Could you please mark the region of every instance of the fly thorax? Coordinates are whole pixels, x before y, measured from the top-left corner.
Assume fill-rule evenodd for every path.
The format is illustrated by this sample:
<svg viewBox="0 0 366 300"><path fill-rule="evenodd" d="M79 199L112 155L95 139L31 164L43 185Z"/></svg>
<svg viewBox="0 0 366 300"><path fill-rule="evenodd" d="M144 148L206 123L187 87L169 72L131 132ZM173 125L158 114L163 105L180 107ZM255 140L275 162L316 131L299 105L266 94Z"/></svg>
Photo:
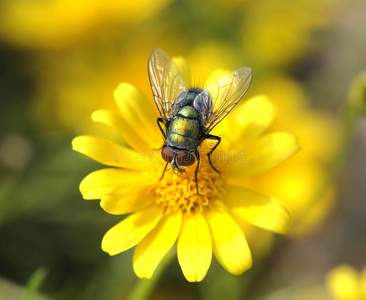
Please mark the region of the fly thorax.
<svg viewBox="0 0 366 300"><path fill-rule="evenodd" d="M178 115L179 116L180 116L191 119L196 119L198 118L198 114L196 109L191 106L186 106L179 110Z"/></svg>

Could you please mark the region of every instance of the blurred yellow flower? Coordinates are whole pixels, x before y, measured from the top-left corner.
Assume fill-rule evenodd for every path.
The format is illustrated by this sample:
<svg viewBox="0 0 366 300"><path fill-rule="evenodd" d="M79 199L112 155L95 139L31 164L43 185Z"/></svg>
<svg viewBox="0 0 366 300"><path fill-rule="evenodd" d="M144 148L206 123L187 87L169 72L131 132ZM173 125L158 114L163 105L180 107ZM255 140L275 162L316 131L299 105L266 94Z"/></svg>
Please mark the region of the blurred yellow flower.
<svg viewBox="0 0 366 300"><path fill-rule="evenodd" d="M294 135L284 132L263 134L272 121L274 109L266 97L256 97L242 103L227 117L228 121L220 125L220 131L233 138L224 141L212 156L212 162L220 170L221 176L213 170L204 155L209 147L207 143L202 144L200 151L202 158L198 173L198 184L200 196L196 193L195 166L189 167L179 175L168 169L161 180L165 164L160 157L160 153L156 151L164 142L156 124L157 112L152 103L136 87L123 82L115 92L115 99L121 115L105 110L96 111L92 116L94 121L104 123L117 129L131 148L115 144L107 140L91 136L81 136L73 139L73 149L107 166L114 167L96 171L90 174L81 182L80 189L84 199L101 199L101 207L110 214L132 214L109 230L104 237L102 243L103 250L114 255L136 246L133 262L135 273L142 278L150 278L161 260L177 240L177 256L184 275L188 281L201 281L205 276L211 263L212 251L220 263L225 269L234 274L240 274L251 267L252 263L251 253L244 234L246 223L277 233L286 234L290 228L291 218L287 209L278 199L260 194L237 185L234 182L268 170L285 160L299 150L297 139ZM190 76L185 62L180 58L177 62L185 76Z"/></svg>
<svg viewBox="0 0 366 300"><path fill-rule="evenodd" d="M137 36L143 34L143 30L137 29L135 38L131 38L123 47L116 47L114 42L95 41L93 47L87 44L74 49L59 53L43 54L36 59L37 70L36 75L36 89L31 107L34 123L42 130L59 129L77 134L85 133L100 134L108 138L112 138L101 125L91 124L89 117L92 112L99 108L117 110L111 91L121 82L130 81L146 94L152 94L147 78L146 69L146 61L149 57L150 51L162 38L157 33L142 39ZM172 38L165 35L166 39Z"/></svg>
<svg viewBox="0 0 366 300"><path fill-rule="evenodd" d="M366 270L365 266L360 273L356 270L350 266L346 265L340 265L334 269L329 272L326 278L326 283L329 293L334 300L366 300Z"/></svg>
<svg viewBox="0 0 366 300"><path fill-rule="evenodd" d="M205 83L199 81L203 78L207 78L213 76L213 71L219 68L230 69L234 68L237 64L239 59L235 51L236 49L229 45L221 42L212 40L210 41L205 40L205 41L193 47L187 55L188 59L192 72L192 81L194 86L201 86ZM212 79L208 79L212 81Z"/></svg>
<svg viewBox="0 0 366 300"><path fill-rule="evenodd" d="M261 0L259 1L252 1L248 6L243 19L242 44L244 50L252 61L254 65L269 66L287 66L295 61L299 58L313 49L316 45L311 37L312 33L326 28L334 17L334 11L339 1L335 0L327 0L315 1L301 0L294 2L290 2L286 0L273 1L269 0Z"/></svg>
<svg viewBox="0 0 366 300"><path fill-rule="evenodd" d="M106 27L110 24L117 24L125 26L139 23L147 19L168 5L172 0L161 0L151 1L145 0L127 1L109 0L105 1L91 0L71 1L73 0L50 0L46 1L30 0L28 1L2 1L0 4L0 36L1 38L17 45L35 48L61 48L65 46L77 42L80 38L84 39L90 36L104 35Z"/></svg>

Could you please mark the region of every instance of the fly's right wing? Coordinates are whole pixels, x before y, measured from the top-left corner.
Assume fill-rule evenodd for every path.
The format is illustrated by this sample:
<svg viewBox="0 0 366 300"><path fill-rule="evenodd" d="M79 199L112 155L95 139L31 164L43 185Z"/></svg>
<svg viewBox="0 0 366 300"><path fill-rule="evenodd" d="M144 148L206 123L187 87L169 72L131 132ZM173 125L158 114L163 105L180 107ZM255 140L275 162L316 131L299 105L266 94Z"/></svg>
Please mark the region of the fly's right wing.
<svg viewBox="0 0 366 300"><path fill-rule="evenodd" d="M209 94L212 102L212 109L210 109L208 115L204 117L204 121L205 133L209 133L235 106L242 98L248 89L250 85L252 76L252 70L248 67L243 67L226 75L207 87L204 91Z"/></svg>
<svg viewBox="0 0 366 300"><path fill-rule="evenodd" d="M172 112L171 109L174 102L183 92L187 90L187 85L183 75L180 72L178 67L164 50L158 48L153 50L149 57L148 66L148 70L150 83L155 102L161 117L166 125L172 116Z"/></svg>

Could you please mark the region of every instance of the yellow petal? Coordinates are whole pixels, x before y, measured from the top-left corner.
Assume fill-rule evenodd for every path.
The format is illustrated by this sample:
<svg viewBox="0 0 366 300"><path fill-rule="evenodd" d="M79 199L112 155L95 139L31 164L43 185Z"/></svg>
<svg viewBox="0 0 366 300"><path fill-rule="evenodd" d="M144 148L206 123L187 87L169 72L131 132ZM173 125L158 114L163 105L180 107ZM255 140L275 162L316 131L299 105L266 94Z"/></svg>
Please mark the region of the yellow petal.
<svg viewBox="0 0 366 300"><path fill-rule="evenodd" d="M151 278L155 270L162 259L174 244L179 234L181 227L182 215L181 210L172 214L168 214L162 217L162 218L158 224L136 247L133 258L133 267L136 274L139 278Z"/></svg>
<svg viewBox="0 0 366 300"><path fill-rule="evenodd" d="M285 234L289 231L291 224L291 217L287 208L277 199L262 195L241 187L230 186L225 197L225 203L235 216L243 219L251 224L276 233Z"/></svg>
<svg viewBox="0 0 366 300"><path fill-rule="evenodd" d="M253 98L252 98L247 101L242 103L236 108L232 111L227 120L230 130L229 134L227 136L231 141L235 141L239 139L248 140L259 136L268 128L272 121L274 116L275 111L273 106L266 96L258 96Z"/></svg>
<svg viewBox="0 0 366 300"><path fill-rule="evenodd" d="M212 255L212 245L210 231L206 221L200 213L194 214L193 213L184 217L181 232L178 239L177 252L178 260L185 278L190 282L198 282L203 280L206 275L211 263Z"/></svg>
<svg viewBox="0 0 366 300"><path fill-rule="evenodd" d="M241 178L251 176L266 171L287 159L299 150L300 148L297 137L293 134L281 132L271 133L257 139L249 141L247 145L238 145L240 146L239 150L235 153L233 162L228 164L227 163L228 175L233 178Z"/></svg>
<svg viewBox="0 0 366 300"><path fill-rule="evenodd" d="M147 187L148 183L145 179L141 180L141 175L139 181L138 178L135 182L129 181L121 183L119 187L109 193L105 194L102 198L100 204L103 209L108 213L117 215L126 214L131 212L140 210L145 207L149 205L153 202L153 198L147 191Z"/></svg>
<svg viewBox="0 0 366 300"><path fill-rule="evenodd" d="M252 225L241 218L237 217L234 213L232 215L234 219L244 233L251 251L252 255L255 259L259 260L268 256L271 252L275 243L275 235L271 232L264 230Z"/></svg>
<svg viewBox="0 0 366 300"><path fill-rule="evenodd" d="M181 73L184 77L186 81L188 87L192 86L191 85L191 72L188 64L184 57L180 56L178 56L172 58L174 62L178 67Z"/></svg>
<svg viewBox="0 0 366 300"><path fill-rule="evenodd" d="M135 151L146 150L150 150L150 145L143 138L147 136L142 133L137 132L135 128L131 127L124 119L117 115L109 111L105 110L97 110L92 114L92 118L94 122L100 122L110 126L116 129L121 135L124 139Z"/></svg>
<svg viewBox="0 0 366 300"><path fill-rule="evenodd" d="M291 238L302 237L308 236L321 227L322 223L330 214L335 206L336 198L336 186L327 186L320 190L324 193L319 193L319 189L314 186L311 186L307 177L306 168L300 168L298 164L293 167L299 167L297 176L294 172L292 177L295 182L292 185L284 176L283 179L283 185L293 191L293 199L280 196L280 199L286 199L286 203L295 221L295 225L289 234ZM306 185L309 190L311 196L307 196L302 188L302 196L296 196L295 190L296 188L296 176L300 177L301 184ZM310 176L313 176L310 180L314 179L317 180L315 167L311 172ZM319 180L316 186L324 186L325 182ZM327 177L328 179L328 170L322 170ZM303 162L309 165L308 160ZM316 197L316 202L314 202L314 197ZM315 164L319 162L314 160ZM291 185L295 187L293 190ZM313 195L317 192L316 196ZM323 167L320 164L319 167Z"/></svg>
<svg viewBox="0 0 366 300"><path fill-rule="evenodd" d="M204 84L204 88L206 88L210 85L226 75L230 73L230 70L219 68L217 69L211 73L210 74L206 79Z"/></svg>
<svg viewBox="0 0 366 300"><path fill-rule="evenodd" d="M161 217L163 212L163 208L153 205L143 210L129 216L124 220L119 223L110 229L104 236L102 242L102 249L111 255L115 255L119 253L127 250L133 247L139 243L156 225L159 221Z"/></svg>
<svg viewBox="0 0 366 300"><path fill-rule="evenodd" d="M114 92L114 96L117 104L125 121L141 135L144 135L144 139L149 143L151 149L160 148L163 142L162 136L157 124L157 118L159 117L157 108L152 105L141 91L132 85L127 83L121 83Z"/></svg>
<svg viewBox="0 0 366 300"><path fill-rule="evenodd" d="M121 145L118 145L106 140L97 137L89 136L80 136L73 139L72 144L74 150L79 152L105 165L125 168L130 169L144 169L148 165L149 161L144 152L138 153L132 150Z"/></svg>
<svg viewBox="0 0 366 300"><path fill-rule="evenodd" d="M111 168L107 169L102 169L91 173L84 178L80 184L80 190L82 194L84 199L100 199L104 195L109 192L115 189L122 183L126 182L130 182L141 178L141 174L129 170L125 170L116 168Z"/></svg>
<svg viewBox="0 0 366 300"><path fill-rule="evenodd" d="M252 266L252 259L250 250L242 230L230 215L225 205L221 202L218 201L213 203L211 208L207 210L205 215L211 230L213 241L213 250L217 259L224 268L231 273L237 275L241 274Z"/></svg>
<svg viewBox="0 0 366 300"><path fill-rule="evenodd" d="M346 265L341 265L329 272L326 278L327 286L330 293L335 300L339 300L362 299L361 294L358 275L357 271L351 267Z"/></svg>

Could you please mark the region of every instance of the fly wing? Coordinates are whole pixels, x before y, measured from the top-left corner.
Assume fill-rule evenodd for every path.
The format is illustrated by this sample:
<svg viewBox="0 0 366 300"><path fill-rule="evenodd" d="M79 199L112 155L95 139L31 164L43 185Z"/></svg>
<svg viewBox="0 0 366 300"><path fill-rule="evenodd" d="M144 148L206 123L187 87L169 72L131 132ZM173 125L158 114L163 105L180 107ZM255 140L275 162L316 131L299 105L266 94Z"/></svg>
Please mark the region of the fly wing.
<svg viewBox="0 0 366 300"><path fill-rule="evenodd" d="M205 127L205 134L209 133L235 106L242 98L248 89L250 85L252 76L252 70L248 67L242 67L226 75L207 87L205 90L210 96L212 103L212 111L207 113L209 114L204 118L205 122L206 123L202 125Z"/></svg>
<svg viewBox="0 0 366 300"><path fill-rule="evenodd" d="M152 91L156 105L165 124L171 119L172 115L171 108L176 98L185 91L187 90L187 85L185 80L178 67L164 50L158 48L153 50L149 58L148 65L149 78Z"/></svg>

